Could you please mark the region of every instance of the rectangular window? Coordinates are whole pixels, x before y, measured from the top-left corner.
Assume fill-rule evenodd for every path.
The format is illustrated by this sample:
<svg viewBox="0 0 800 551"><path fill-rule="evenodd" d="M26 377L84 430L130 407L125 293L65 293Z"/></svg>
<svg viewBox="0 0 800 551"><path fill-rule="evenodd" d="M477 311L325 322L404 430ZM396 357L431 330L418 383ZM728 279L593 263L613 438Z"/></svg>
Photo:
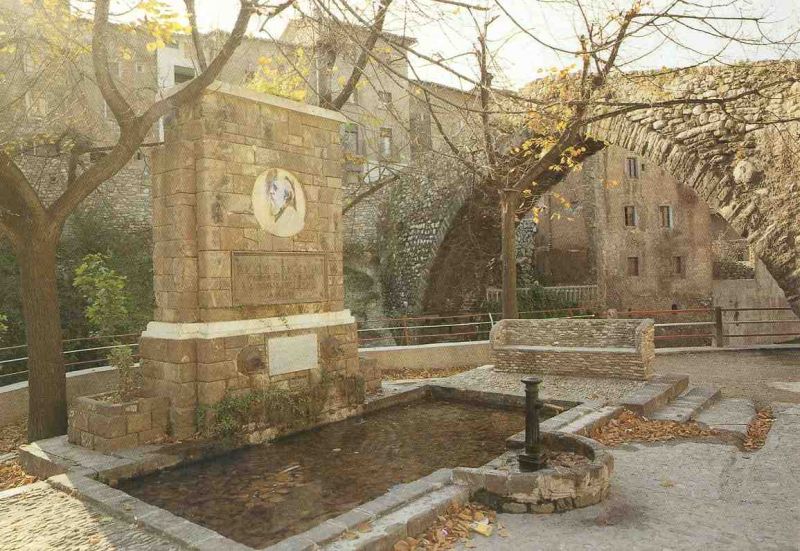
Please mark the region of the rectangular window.
<svg viewBox="0 0 800 551"><path fill-rule="evenodd" d="M624 222L625 226L629 227L633 227L637 226L638 222L638 218L636 208L635 206L624 206Z"/></svg>
<svg viewBox="0 0 800 551"><path fill-rule="evenodd" d="M638 158L634 157L628 157L626 160L626 174L629 178L633 178L638 179L640 174L640 170Z"/></svg>
<svg viewBox="0 0 800 551"><path fill-rule="evenodd" d="M378 97L383 107L387 107L391 106L392 102L392 95L390 92L386 92L378 91Z"/></svg>
<svg viewBox="0 0 800 551"><path fill-rule="evenodd" d="M673 214L671 206L659 206L660 216L660 223L662 228L673 228Z"/></svg>
<svg viewBox="0 0 800 551"><path fill-rule="evenodd" d="M111 62L108 64L109 72L112 77L121 78L122 76L122 70L121 65L117 62Z"/></svg>
<svg viewBox="0 0 800 551"><path fill-rule="evenodd" d="M343 138L343 146L344 150L352 154L360 154L359 130L357 125L350 123L345 126Z"/></svg>
<svg viewBox="0 0 800 551"><path fill-rule="evenodd" d="M174 81L176 85L192 80L195 76L195 72L193 68L189 67L177 66L177 64L174 68Z"/></svg>
<svg viewBox="0 0 800 551"><path fill-rule="evenodd" d="M681 277L685 275L685 265L684 258L680 256L673 257L673 262L672 271L674 276L679 276Z"/></svg>
<svg viewBox="0 0 800 551"><path fill-rule="evenodd" d="M380 128L380 155L386 158L390 158L392 155L393 144L392 143L392 128Z"/></svg>
<svg viewBox="0 0 800 551"><path fill-rule="evenodd" d="M640 269L639 262L639 257L627 257L627 276L640 276L639 269Z"/></svg>
<svg viewBox="0 0 800 551"><path fill-rule="evenodd" d="M135 68L136 66L136 73L141 74L145 72L145 68L144 64L140 63L136 63Z"/></svg>

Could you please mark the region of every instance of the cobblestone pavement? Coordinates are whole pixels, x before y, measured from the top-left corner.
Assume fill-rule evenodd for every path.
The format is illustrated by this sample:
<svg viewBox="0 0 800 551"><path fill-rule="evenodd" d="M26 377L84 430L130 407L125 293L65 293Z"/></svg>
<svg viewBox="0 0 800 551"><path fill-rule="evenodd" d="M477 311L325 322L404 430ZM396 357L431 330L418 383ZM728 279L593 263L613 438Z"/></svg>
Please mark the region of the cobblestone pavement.
<svg viewBox="0 0 800 551"><path fill-rule="evenodd" d="M780 388L782 383L800 381L800 350L741 351L696 353L661 355L656 355L655 372L660 373L680 373L689 375L691 386L712 385L720 388L724 397L749 398L755 401L757 405L762 406L774 401L800 403L800 389L794 392ZM778 387L769 386L774 382Z"/></svg>
<svg viewBox="0 0 800 551"><path fill-rule="evenodd" d="M53 488L43 481L20 489L21 493L0 498L0 548L5 551L16 550L113 550L117 549L132 550L161 550L178 549L172 543L133 525L106 515L92 506Z"/></svg>
<svg viewBox="0 0 800 551"><path fill-rule="evenodd" d="M557 399L571 401L599 400L604 401L619 399L630 392L644 386L644 382L617 379L542 375L543 382L540 386L540 396L544 399ZM434 384L477 390L499 392L524 395L524 386L520 381L523 375L516 373L497 372L490 366L484 366L443 379L437 379Z"/></svg>
<svg viewBox="0 0 800 551"><path fill-rule="evenodd" d="M765 549L795 551L800 548L800 462L800 406L780 413L764 448L756 453L739 452L735 447L720 444L688 443L653 445L628 445L612 450L615 462L611 496L602 504L561 514L547 515L498 515L498 521L507 528L505 537L496 534L486 539L476 535L468 548L487 551L584 550L726 550Z"/></svg>

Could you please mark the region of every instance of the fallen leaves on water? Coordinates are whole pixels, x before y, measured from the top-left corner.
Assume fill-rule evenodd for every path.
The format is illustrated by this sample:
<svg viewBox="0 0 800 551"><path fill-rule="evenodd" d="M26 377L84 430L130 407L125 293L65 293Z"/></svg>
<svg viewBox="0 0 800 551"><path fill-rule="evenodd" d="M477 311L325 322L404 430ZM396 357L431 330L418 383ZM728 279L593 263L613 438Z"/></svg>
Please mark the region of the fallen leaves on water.
<svg viewBox="0 0 800 551"><path fill-rule="evenodd" d="M502 537L507 537L507 531L496 523L496 513L479 504L470 503L463 505L452 504L443 515L438 516L433 525L423 534L416 538L408 537L397 542L394 546L394 551L441 551L455 548L456 544L464 543L467 548L475 547L468 541L477 533L483 533L490 534L496 524L499 532Z"/></svg>
<svg viewBox="0 0 800 551"><path fill-rule="evenodd" d="M683 422L660 420L650 420L625 409L621 415L606 424L591 431L590 437L608 446L615 446L628 442L654 442L667 441L680 438L691 438L717 436L718 432L704 427L694 422Z"/></svg>
<svg viewBox="0 0 800 551"><path fill-rule="evenodd" d="M36 478L27 474L22 468L17 461L12 461L0 464L0 491L1 491L29 484L36 482Z"/></svg>
<svg viewBox="0 0 800 551"><path fill-rule="evenodd" d="M767 436L775 420L771 408L767 407L758 411L756 417L749 423L746 437L744 443L745 449L752 450L757 450L763 447Z"/></svg>

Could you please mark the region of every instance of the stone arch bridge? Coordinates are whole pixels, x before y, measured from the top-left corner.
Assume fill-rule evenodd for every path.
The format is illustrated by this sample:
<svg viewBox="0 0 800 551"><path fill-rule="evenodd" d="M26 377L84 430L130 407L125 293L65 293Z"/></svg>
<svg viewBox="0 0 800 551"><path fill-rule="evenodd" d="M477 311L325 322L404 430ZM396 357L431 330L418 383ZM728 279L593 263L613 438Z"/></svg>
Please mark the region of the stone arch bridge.
<svg viewBox="0 0 800 551"><path fill-rule="evenodd" d="M694 102L638 109L590 124L587 135L595 140L625 148L659 165L692 189L728 222L747 241L785 293L796 314L800 315L800 122L800 62L765 63L703 68L666 75L643 74L627 75L611 85L614 100L620 104L660 102L685 99ZM397 312L466 307L476 300L492 276L499 255L499 231L486 232L488 253L475 245L479 240L460 237L474 232L477 202L496 210L496 199L481 197L452 183L438 186L420 186L414 194L399 192L392 197L387 232L393 247L382 256L382 267L385 296L394 297L387 310ZM478 273L461 269L459 264L472 255ZM723 105L714 101L720 98L727 100Z"/></svg>

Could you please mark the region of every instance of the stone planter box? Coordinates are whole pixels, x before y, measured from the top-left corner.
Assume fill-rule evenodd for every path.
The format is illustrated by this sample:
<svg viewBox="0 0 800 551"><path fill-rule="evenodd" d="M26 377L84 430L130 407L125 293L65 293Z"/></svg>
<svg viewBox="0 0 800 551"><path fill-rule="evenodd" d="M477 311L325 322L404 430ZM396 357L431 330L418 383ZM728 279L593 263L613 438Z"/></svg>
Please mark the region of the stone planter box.
<svg viewBox="0 0 800 551"><path fill-rule="evenodd" d="M102 452L131 448L163 439L167 435L169 398L165 397L143 397L120 403L103 400L112 393L106 393L77 398L69 414L68 425L68 439L71 443Z"/></svg>

